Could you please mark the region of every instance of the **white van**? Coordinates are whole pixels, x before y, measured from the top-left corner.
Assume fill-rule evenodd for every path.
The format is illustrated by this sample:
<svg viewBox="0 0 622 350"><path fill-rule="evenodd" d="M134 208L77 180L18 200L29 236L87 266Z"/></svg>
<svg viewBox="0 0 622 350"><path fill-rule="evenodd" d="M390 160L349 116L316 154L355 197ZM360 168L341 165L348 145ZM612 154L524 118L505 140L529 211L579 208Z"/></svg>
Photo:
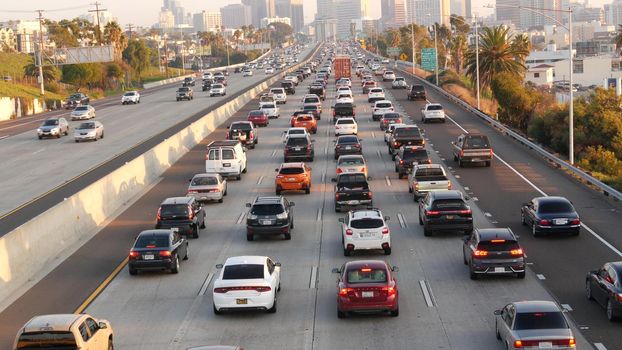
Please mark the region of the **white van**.
<svg viewBox="0 0 622 350"><path fill-rule="evenodd" d="M224 177L228 177L232 176L239 180L241 179L241 174L247 172L247 163L246 152L240 141L236 140L222 140L211 142L207 147L207 151L205 163L206 169L206 173L217 173Z"/></svg>

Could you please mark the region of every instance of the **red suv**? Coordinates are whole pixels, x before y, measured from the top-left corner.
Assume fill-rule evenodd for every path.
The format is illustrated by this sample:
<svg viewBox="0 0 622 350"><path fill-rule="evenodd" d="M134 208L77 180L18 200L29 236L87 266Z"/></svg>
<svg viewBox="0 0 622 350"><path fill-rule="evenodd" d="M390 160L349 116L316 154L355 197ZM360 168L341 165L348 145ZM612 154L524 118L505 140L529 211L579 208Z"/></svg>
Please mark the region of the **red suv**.
<svg viewBox="0 0 622 350"><path fill-rule="evenodd" d="M392 272L397 272L399 268L389 266L385 261L379 260L359 260L345 263L340 269L333 269L333 272L339 274L337 303L338 309L338 318L345 318L349 312L387 312L394 317L399 316L398 293L397 283Z"/></svg>
<svg viewBox="0 0 622 350"><path fill-rule="evenodd" d="M254 125L259 126L268 126L269 122L269 120L268 116L264 111L260 110L254 110L249 112L247 120L251 122L253 122Z"/></svg>

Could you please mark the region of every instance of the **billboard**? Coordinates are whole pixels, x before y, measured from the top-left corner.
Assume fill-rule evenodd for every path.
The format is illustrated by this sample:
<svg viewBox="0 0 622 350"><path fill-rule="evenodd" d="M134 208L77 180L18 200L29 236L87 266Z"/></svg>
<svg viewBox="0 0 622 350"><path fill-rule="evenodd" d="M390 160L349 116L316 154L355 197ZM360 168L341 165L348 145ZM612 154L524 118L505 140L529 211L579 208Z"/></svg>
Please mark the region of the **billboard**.
<svg viewBox="0 0 622 350"><path fill-rule="evenodd" d="M81 47L61 48L52 49L52 53L46 51L45 58L53 65L78 64L87 63L106 62L110 62L114 60L115 51L113 45L108 45L104 46Z"/></svg>

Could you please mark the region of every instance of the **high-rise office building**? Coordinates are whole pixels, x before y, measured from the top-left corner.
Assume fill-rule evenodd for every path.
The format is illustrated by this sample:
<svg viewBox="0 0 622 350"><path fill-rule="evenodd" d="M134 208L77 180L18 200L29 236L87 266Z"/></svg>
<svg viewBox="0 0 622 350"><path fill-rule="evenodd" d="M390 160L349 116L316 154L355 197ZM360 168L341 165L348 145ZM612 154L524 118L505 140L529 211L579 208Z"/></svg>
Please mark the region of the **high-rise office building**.
<svg viewBox="0 0 622 350"><path fill-rule="evenodd" d="M622 0L615 0L610 4L604 5L605 20L608 25L615 25L616 27L620 24L622 24Z"/></svg>
<svg viewBox="0 0 622 350"><path fill-rule="evenodd" d="M251 10L251 22L255 28L259 28L261 23L261 19L268 17L268 8L266 0L242 0L242 4L250 6Z"/></svg>
<svg viewBox="0 0 622 350"><path fill-rule="evenodd" d="M276 0L275 3L276 17L286 17L291 19L291 25L294 31L297 32L301 31L304 25L303 0Z"/></svg>
<svg viewBox="0 0 622 350"><path fill-rule="evenodd" d="M359 20L361 17L361 0L335 0L335 17L337 20L337 39L348 39L352 37L351 32L351 24L353 20Z"/></svg>
<svg viewBox="0 0 622 350"><path fill-rule="evenodd" d="M408 11L408 17L413 18L416 24L428 26L437 23L449 26L450 24L450 17L451 13L450 8L450 0L410 0L408 3L409 6Z"/></svg>
<svg viewBox="0 0 622 350"><path fill-rule="evenodd" d="M508 21L512 23L517 26L519 26L521 21L521 12L518 6L520 6L520 0L496 0L495 12L497 21Z"/></svg>
<svg viewBox="0 0 622 350"><path fill-rule="evenodd" d="M250 7L246 5L240 4L232 4L222 7L220 10L222 21L222 25L226 28L238 28L242 26L247 25L252 22L252 12Z"/></svg>
<svg viewBox="0 0 622 350"><path fill-rule="evenodd" d="M220 29L222 25L222 16L220 12L209 12L203 11L200 13L195 13L193 16L193 26L196 31L203 31L203 32L216 29Z"/></svg>
<svg viewBox="0 0 622 350"><path fill-rule="evenodd" d="M327 18L335 18L335 0L317 0L317 9L316 18L320 19Z"/></svg>
<svg viewBox="0 0 622 350"><path fill-rule="evenodd" d="M362 0L361 3L361 15L363 18L367 18L371 17L371 1L373 0Z"/></svg>

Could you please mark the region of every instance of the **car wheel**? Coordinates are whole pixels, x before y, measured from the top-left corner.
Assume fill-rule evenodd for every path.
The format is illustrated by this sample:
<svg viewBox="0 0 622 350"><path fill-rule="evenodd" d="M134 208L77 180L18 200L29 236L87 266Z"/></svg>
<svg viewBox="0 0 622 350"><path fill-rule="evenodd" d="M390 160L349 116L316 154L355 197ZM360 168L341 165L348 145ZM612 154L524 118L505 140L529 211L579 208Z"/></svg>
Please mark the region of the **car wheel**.
<svg viewBox="0 0 622 350"><path fill-rule="evenodd" d="M247 240L248 241L253 241L254 239L254 235L252 234L248 234L248 232L246 236Z"/></svg>
<svg viewBox="0 0 622 350"><path fill-rule="evenodd" d="M223 203L223 201L224 201L222 197L218 200L218 203Z"/></svg>
<svg viewBox="0 0 622 350"><path fill-rule="evenodd" d="M312 188L309 187L305 188L305 194L310 194L311 189Z"/></svg>
<svg viewBox="0 0 622 350"><path fill-rule="evenodd" d="M41 140L42 138L42 136L38 136L38 139Z"/></svg>
<svg viewBox="0 0 622 350"><path fill-rule="evenodd" d="M469 269L470 279L473 280L477 280L478 276L474 271L472 266L470 266Z"/></svg>
<svg viewBox="0 0 622 350"><path fill-rule="evenodd" d="M339 311L338 309L337 313L337 317L340 319L342 319L347 317L347 313L342 311Z"/></svg>
<svg viewBox="0 0 622 350"><path fill-rule="evenodd" d="M384 254L387 255L391 255L392 249L391 247L387 247L389 248L384 249Z"/></svg>
<svg viewBox="0 0 622 350"><path fill-rule="evenodd" d="M351 256L352 252L352 251L349 250L345 248L344 247L343 252L344 256L348 257Z"/></svg>
<svg viewBox="0 0 622 350"><path fill-rule="evenodd" d="M275 294L273 305L270 309L267 310L268 313L276 313L277 309L277 299Z"/></svg>
<svg viewBox="0 0 622 350"><path fill-rule="evenodd" d="M417 216L419 217L419 223L420 225L424 225L424 223L421 217L421 215Z"/></svg>
<svg viewBox="0 0 622 350"><path fill-rule="evenodd" d="M425 224L424 227L424 231L423 229L424 233L423 231L425 237L431 237L433 234L431 230L425 227Z"/></svg>
<svg viewBox="0 0 622 350"><path fill-rule="evenodd" d="M491 161L486 161L485 164L486 167L490 167L491 165Z"/></svg>
<svg viewBox="0 0 622 350"><path fill-rule="evenodd" d="M277 188L275 191L275 193L277 196L281 195L281 190Z"/></svg>
<svg viewBox="0 0 622 350"><path fill-rule="evenodd" d="M240 174L236 176L237 181L238 180L241 180L241 174Z"/></svg>
<svg viewBox="0 0 622 350"><path fill-rule="evenodd" d="M461 159L458 159L458 165L459 167L463 167L463 163Z"/></svg>
<svg viewBox="0 0 622 350"><path fill-rule="evenodd" d="M228 191L227 193L227 187L225 187L224 191L223 196L227 196Z"/></svg>
<svg viewBox="0 0 622 350"><path fill-rule="evenodd" d="M390 316L393 317L398 317L399 315L399 308L394 309L396 310L391 310L390 312Z"/></svg>
<svg viewBox="0 0 622 350"><path fill-rule="evenodd" d="M291 233L289 230L288 232L284 234L284 239L287 240L291 240Z"/></svg>
<svg viewBox="0 0 622 350"><path fill-rule="evenodd" d="M184 260L188 260L189 258L189 247L187 244L186 249L185 255L183 259Z"/></svg>
<svg viewBox="0 0 622 350"><path fill-rule="evenodd" d="M129 268L128 271L129 269L129 274L132 275L132 276L137 275L138 271L137 269L133 268Z"/></svg>
<svg viewBox="0 0 622 350"><path fill-rule="evenodd" d="M108 341L108 350L114 350L114 347L112 338L109 338Z"/></svg>
<svg viewBox="0 0 622 350"><path fill-rule="evenodd" d="M104 133L103 131L100 138L103 139L104 137Z"/></svg>
<svg viewBox="0 0 622 350"><path fill-rule="evenodd" d="M527 225L525 218L525 215L523 211L521 209L521 224L523 225Z"/></svg>
<svg viewBox="0 0 622 350"><path fill-rule="evenodd" d="M199 227L198 229L197 225L193 225L192 238L196 239L199 238Z"/></svg>
<svg viewBox="0 0 622 350"><path fill-rule="evenodd" d="M497 339L500 340L501 340L501 336L498 329L497 321L495 321L495 334Z"/></svg>
<svg viewBox="0 0 622 350"><path fill-rule="evenodd" d="M463 255L462 253L463 257L463 261L464 265L468 265L468 260L467 262L466 256L463 248Z"/></svg>
<svg viewBox="0 0 622 350"><path fill-rule="evenodd" d="M458 157L455 155L454 154L453 159L454 161L458 161Z"/></svg>
<svg viewBox="0 0 622 350"><path fill-rule="evenodd" d="M290 224L290 229L294 229L294 223L293 218Z"/></svg>
<svg viewBox="0 0 622 350"><path fill-rule="evenodd" d="M205 222L205 218L204 217L201 223L200 228L202 229L206 228ZM222 197L221 200L218 202L222 202Z"/></svg>
<svg viewBox="0 0 622 350"><path fill-rule="evenodd" d="M221 315L222 313L222 311L219 311L216 307L214 303L213 306L213 311L215 315Z"/></svg>
<svg viewBox="0 0 622 350"><path fill-rule="evenodd" d="M339 206L335 205L335 212L341 212L341 208Z"/></svg>
<svg viewBox="0 0 622 350"><path fill-rule="evenodd" d="M176 255L174 260L172 264L171 271L172 274L177 274L179 271L180 266L179 257Z"/></svg>
<svg viewBox="0 0 622 350"><path fill-rule="evenodd" d="M609 298L607 301L606 309L607 319L612 322L617 320L618 318L618 316L616 312L613 307L613 304Z"/></svg>

